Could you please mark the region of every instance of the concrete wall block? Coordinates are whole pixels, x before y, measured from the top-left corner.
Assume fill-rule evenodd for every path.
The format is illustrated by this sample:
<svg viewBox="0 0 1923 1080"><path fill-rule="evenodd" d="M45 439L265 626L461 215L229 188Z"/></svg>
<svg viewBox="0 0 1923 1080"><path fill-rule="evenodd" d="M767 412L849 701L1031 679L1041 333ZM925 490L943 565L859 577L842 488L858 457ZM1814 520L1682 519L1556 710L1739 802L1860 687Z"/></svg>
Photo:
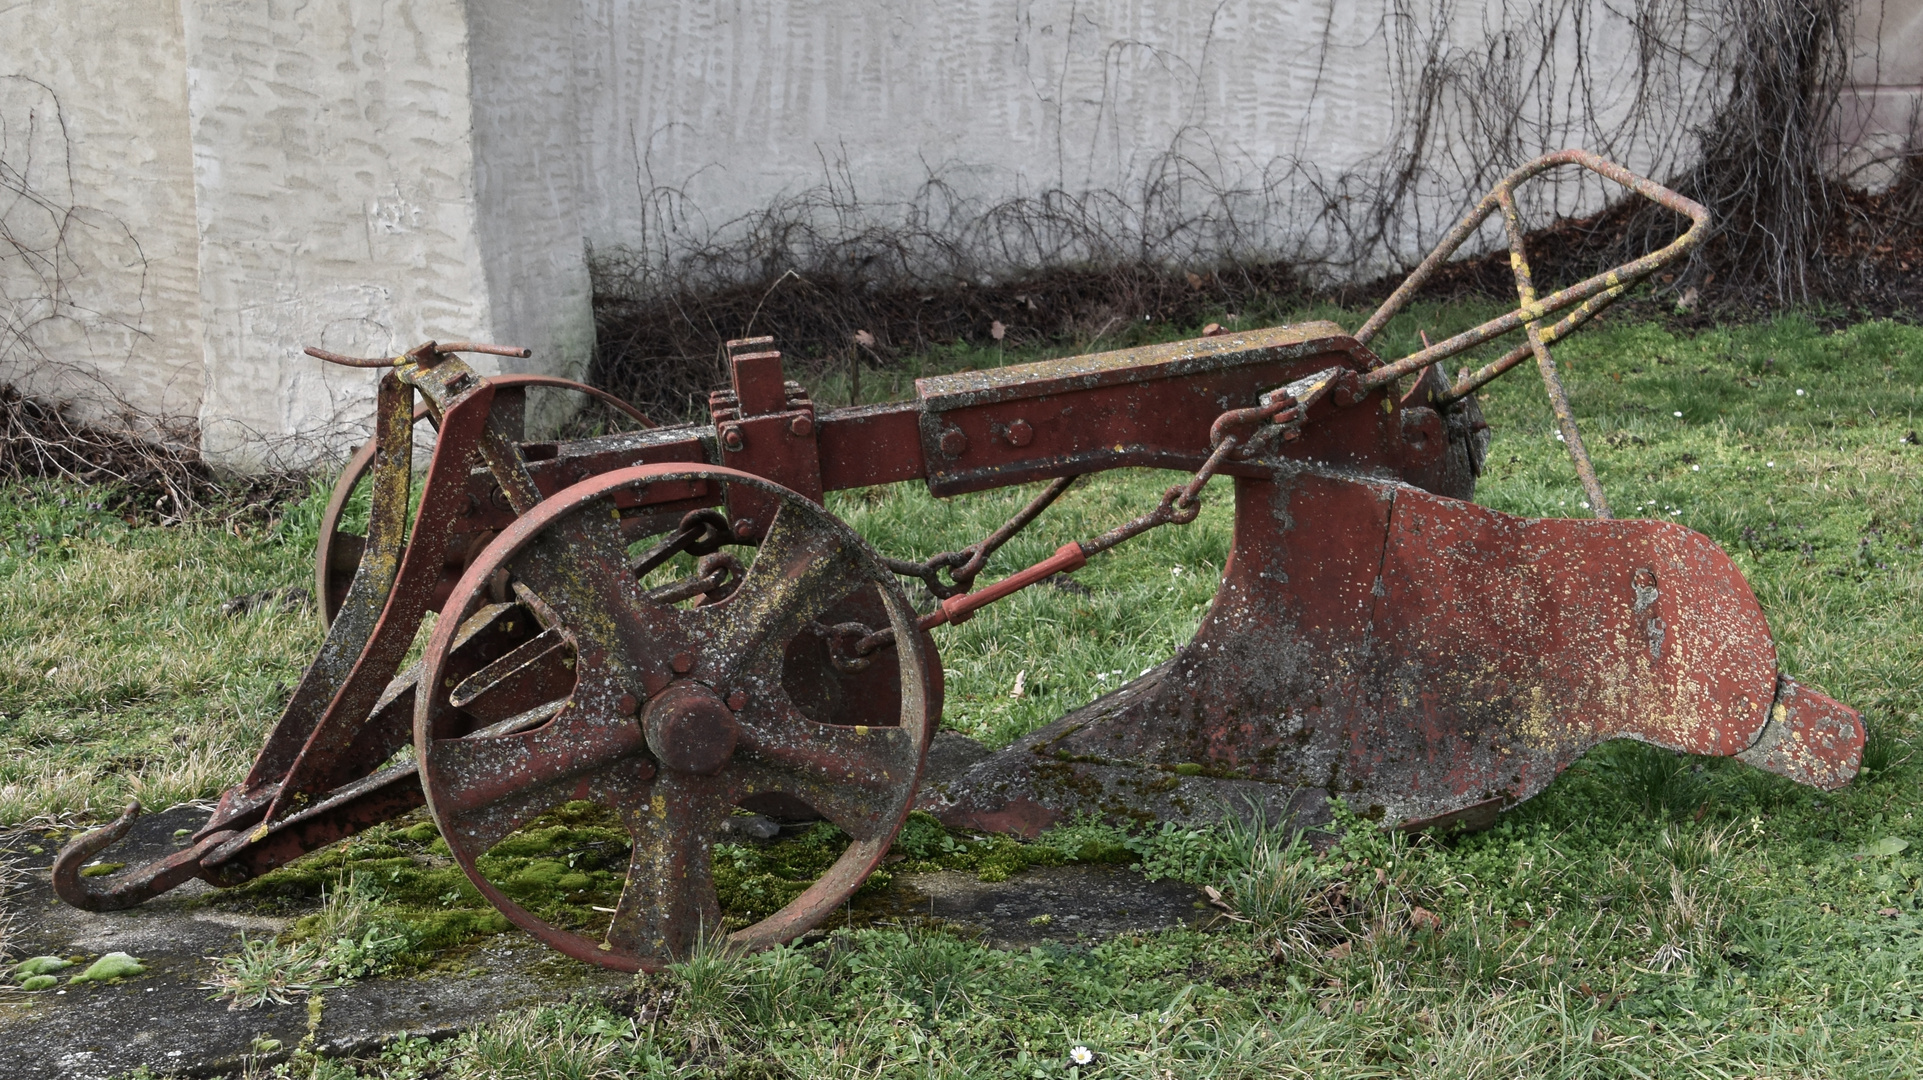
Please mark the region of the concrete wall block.
<svg viewBox="0 0 1923 1080"><path fill-rule="evenodd" d="M1725 30L1698 19L1704 6L1483 0L797 0L17 0L0 12L0 189L7 249L0 256L0 377L96 409L197 416L209 458L237 467L306 463L343 450L367 430L374 378L300 357L306 343L358 354L392 353L425 339L475 338L532 346L532 362L477 361L484 368L584 373L594 339L587 252L626 249L665 271L698 250L737 245L771 214L799 219L831 239L915 229L1020 263L1099 252L1205 259L1225 253L1308 258L1348 243L1332 207L1366 206L1421 146L1421 161L1383 238L1337 272L1366 273L1418 254L1485 184L1490 138L1517 160L1573 142L1661 175L1682 163L1719 93L1699 48ZM1913 147L1923 94L1923 0L1863 0L1845 121L1843 168ZM1649 102L1630 17L1672 19L1673 40ZM1614 191L1595 181L1535 190L1534 219L1593 208ZM1051 239L1046 221L986 212L1047 196L1076 223ZM1410 119L1422 85L1441 86L1428 127Z"/></svg>
<svg viewBox="0 0 1923 1080"><path fill-rule="evenodd" d="M1332 198L1370 199L1372 184L1417 138L1406 117L1425 62L1440 58L1444 71L1509 66L1518 104L1499 117L1470 81L1446 86L1400 235L1376 258L1416 255L1462 211L1467 190L1493 178L1465 172L1487 155L1456 152L1497 124L1515 122L1517 160L1574 143L1618 154L1632 168L1660 167L1690 150L1691 107L1710 105L1702 73L1678 63L1672 88L1684 107L1638 118L1632 12L1602 0L1550 6L1511 0L1411 3L1394 0L1235 0L1213 5L1114 0L800 0L772 5L716 0L663 3L587 0L580 73L583 221L593 247L644 250L662 264L691 249L740 237L766 207L813 192L808 212L828 232L898 224L933 178L945 193L923 206L963 206L954 230L989 206L1052 191L1074 198L1093 227L1125 242L1169 224L1188 224L1195 252L1315 253L1343 242L1332 226L1315 220ZM1613 191L1594 181L1559 187L1536 208L1541 214L1587 210ZM1592 131L1617 131L1615 145L1595 148ZM1577 44L1586 48L1588 79L1577 79ZM1552 28L1550 63L1537 63ZM1508 33L1513 49L1488 45Z"/></svg>
<svg viewBox="0 0 1923 1080"><path fill-rule="evenodd" d="M179 10L171 4L108 0L28 0L0 9L0 221L0 381L13 381L30 392L71 401L82 417L99 418L129 410L150 417L193 418L200 405L198 272L182 29Z"/></svg>
<svg viewBox="0 0 1923 1080"><path fill-rule="evenodd" d="M1837 128L1837 171L1852 183L1872 191L1884 191L1898 176L1901 157L1923 148L1923 0L1865 0L1857 10L1850 85L1842 99Z"/></svg>
<svg viewBox="0 0 1923 1080"><path fill-rule="evenodd" d="M574 141L578 127L574 54L581 37L579 0L469 0L471 94L474 105L473 151L479 245L497 340L533 348L531 360L503 362L516 370L536 370L578 379L585 377L594 344L592 298L579 206L580 164ZM558 417L531 417L537 428ZM535 404L554 400L541 394Z"/></svg>
<svg viewBox="0 0 1923 1080"><path fill-rule="evenodd" d="M301 5L231 0L184 0L189 94L201 255L201 304L205 326L203 448L211 459L234 465L298 464L344 450L370 422L373 381L365 371L330 370L298 353L305 343L351 353L393 353L422 338L460 339L490 326L475 236L465 13L460 0L329 0Z"/></svg>
<svg viewBox="0 0 1923 1080"><path fill-rule="evenodd" d="M548 152L546 132L570 129L571 109L540 71L566 79L566 28L549 33L550 56L527 51L544 23L517 5L464 0L327 0L299 5L230 0L186 0L187 53L201 255L201 307L206 328L203 444L210 459L233 465L302 464L346 449L368 430L374 380L367 372L331 369L298 354L304 344L357 354L395 353L422 340L501 340L536 348L535 370L582 370L593 341L582 244L573 206L573 161ZM490 357L476 366L498 371Z"/></svg>

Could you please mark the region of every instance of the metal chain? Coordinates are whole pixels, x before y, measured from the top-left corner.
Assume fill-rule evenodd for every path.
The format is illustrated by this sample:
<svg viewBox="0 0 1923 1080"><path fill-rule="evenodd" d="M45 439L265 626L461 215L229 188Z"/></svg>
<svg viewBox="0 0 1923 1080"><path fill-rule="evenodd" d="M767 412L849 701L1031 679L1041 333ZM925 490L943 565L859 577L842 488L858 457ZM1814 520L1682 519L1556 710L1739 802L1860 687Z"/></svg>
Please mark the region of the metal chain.
<svg viewBox="0 0 1923 1080"><path fill-rule="evenodd" d="M1057 479L1006 523L982 541L959 550L937 554L922 564L884 556L883 561L893 573L922 580L938 601L967 593L993 553L1028 526L1080 478L1078 474ZM952 584L942 583L938 572L948 570Z"/></svg>
<svg viewBox="0 0 1923 1080"><path fill-rule="evenodd" d="M1072 570L1094 556L1163 525L1193 523L1200 515L1202 489L1231 458L1246 459L1256 456L1278 439L1289 442L1299 437L1309 406L1333 392L1339 405L1353 404L1365 395L1358 374L1348 368L1332 367L1266 394L1258 406L1224 412L1210 428L1211 453L1187 482L1167 488L1156 508L1093 539L1067 544L1054 556L985 590L980 605L945 605L919 620L922 629L972 616L973 610L1054 574L1039 574L1040 569L1059 563ZM886 559L892 571L929 582L938 599L945 601L965 596L989 555L1028 525L1078 478L1073 476L1057 480L1014 518L979 545L933 557L925 564ZM832 663L840 671L858 671L868 666L874 652L895 642L893 627L871 632L861 623L844 623L832 627L812 623L809 629L827 642ZM936 570L949 566L957 587L944 592L937 590Z"/></svg>

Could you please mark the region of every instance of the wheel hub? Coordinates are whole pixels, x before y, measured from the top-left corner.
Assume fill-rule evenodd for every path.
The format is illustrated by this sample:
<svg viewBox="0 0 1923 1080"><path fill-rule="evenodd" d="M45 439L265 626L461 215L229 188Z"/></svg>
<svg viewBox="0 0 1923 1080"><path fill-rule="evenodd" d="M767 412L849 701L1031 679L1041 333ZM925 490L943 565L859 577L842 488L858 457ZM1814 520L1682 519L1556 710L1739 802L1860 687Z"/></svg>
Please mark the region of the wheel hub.
<svg viewBox="0 0 1923 1080"><path fill-rule="evenodd" d="M726 702L704 684L690 681L677 681L649 701L642 720L648 747L665 768L685 774L706 776L718 772L732 757L739 735L739 726Z"/></svg>

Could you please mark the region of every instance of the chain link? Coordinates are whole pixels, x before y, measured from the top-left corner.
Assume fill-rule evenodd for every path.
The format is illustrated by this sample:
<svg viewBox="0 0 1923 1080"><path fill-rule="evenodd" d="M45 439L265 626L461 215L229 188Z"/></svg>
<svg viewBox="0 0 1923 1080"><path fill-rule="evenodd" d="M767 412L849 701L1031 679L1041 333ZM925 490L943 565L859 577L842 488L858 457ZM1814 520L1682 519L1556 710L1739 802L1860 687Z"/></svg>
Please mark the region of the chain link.
<svg viewBox="0 0 1923 1080"><path fill-rule="evenodd" d="M1202 511L1201 491L1229 460L1250 460L1278 441L1299 439L1309 407L1332 393L1339 405L1352 405L1367 393L1357 373L1345 367L1331 367L1264 395L1258 406L1223 412L1211 426L1209 456L1187 482L1167 488L1156 508L1097 537L1061 549L1078 548L1082 560L1113 548L1162 525L1193 523ZM946 601L967 594L992 553L1024 529L1080 477L1060 478L993 535L970 547L936 555L923 564L883 557L891 572L923 580L938 600ZM814 623L808 628L827 642L831 660L839 671L857 671L867 667L873 654L896 640L892 627L872 632L862 623L844 623L832 627ZM943 607L921 619L924 630L945 621L960 621L966 614L951 618ZM948 569L954 585L941 583L938 571Z"/></svg>
<svg viewBox="0 0 1923 1080"><path fill-rule="evenodd" d="M982 541L959 550L937 554L922 564L884 556L883 561L893 573L922 580L938 601L967 593L993 553L1028 526L1079 479L1079 474L1057 479L1006 523ZM941 582L939 574L940 570L948 570L952 584Z"/></svg>

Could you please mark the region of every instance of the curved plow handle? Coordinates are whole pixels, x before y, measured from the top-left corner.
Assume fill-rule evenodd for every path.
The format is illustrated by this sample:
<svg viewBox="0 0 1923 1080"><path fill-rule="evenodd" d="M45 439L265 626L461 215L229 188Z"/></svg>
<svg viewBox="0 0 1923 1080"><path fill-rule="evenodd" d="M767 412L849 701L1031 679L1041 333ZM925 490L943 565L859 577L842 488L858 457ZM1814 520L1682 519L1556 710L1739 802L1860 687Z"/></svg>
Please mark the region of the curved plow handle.
<svg viewBox="0 0 1923 1080"><path fill-rule="evenodd" d="M1510 247L1510 262L1521 304L1516 310L1433 346L1423 336L1424 349L1397 361L1375 367L1362 378L1366 387L1379 387L1493 338L1522 328L1527 340L1500 359L1471 374L1465 369L1453 386L1433 399L1438 405L1464 397L1532 355L1536 358L1560 431L1595 518L1613 517L1577 426L1549 346L1622 296L1631 286L1678 259L1703 241L1709 226L1708 211L1698 203L1586 151L1573 149L1546 155L1509 174L1494 187L1355 334L1357 341L1368 343L1446 259L1500 209ZM1690 228L1666 247L1539 299L1525 250L1524 228L1514 198L1515 185L1563 164L1581 166L1690 219ZM1551 325L1543 321L1572 307L1572 312Z"/></svg>
<svg viewBox="0 0 1923 1080"><path fill-rule="evenodd" d="M116 820L102 828L78 836L62 848L53 865L52 882L56 894L66 903L94 913L131 908L202 873L201 859L236 834L230 830L212 833L191 847L154 862L97 879L82 878L82 865L127 835L142 808L138 800L132 800Z"/></svg>
<svg viewBox="0 0 1923 1080"><path fill-rule="evenodd" d="M1709 230L1709 212L1699 203L1585 150L1567 149L1542 156L1504 177L1422 262L1355 334L1356 341L1367 344L1427 281L1494 213L1502 212L1512 245L1512 263L1522 300L1521 306L1502 316L1369 372L1364 381L1375 387L1573 307L1575 311L1559 323L1538 330L1544 344L1565 335L1626 292L1629 287L1679 259L1706 240ZM1665 247L1538 299L1526 257L1520 252L1520 224L1513 201L1514 189L1521 183L1553 168L1578 165L1691 220L1689 228ZM1473 377L1471 385L1455 387L1457 395L1482 384L1531 352L1521 346L1515 353Z"/></svg>

